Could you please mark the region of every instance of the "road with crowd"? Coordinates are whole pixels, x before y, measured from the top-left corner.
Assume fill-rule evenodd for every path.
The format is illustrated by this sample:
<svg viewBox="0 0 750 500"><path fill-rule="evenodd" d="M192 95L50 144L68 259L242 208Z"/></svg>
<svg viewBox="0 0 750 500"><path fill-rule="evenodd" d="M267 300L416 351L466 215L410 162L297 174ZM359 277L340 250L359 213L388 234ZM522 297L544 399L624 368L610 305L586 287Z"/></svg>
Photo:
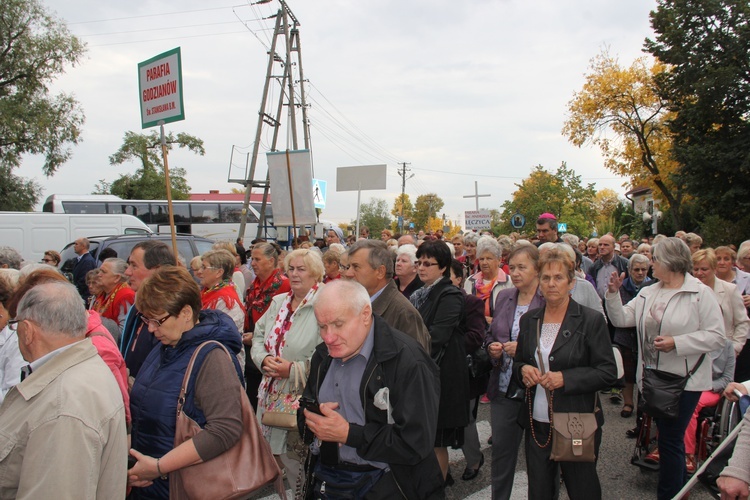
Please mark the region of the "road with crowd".
<svg viewBox="0 0 750 500"><path fill-rule="evenodd" d="M658 474L650 472L643 472L637 467L630 464L630 458L633 452L635 440L625 438L625 431L633 427L635 423L635 416L625 419L619 417L620 406L612 404L605 395L602 400L605 416L605 422L598 471L604 497L609 500L620 499L639 499L656 498ZM447 500L483 500L491 498L491 479L490 470L491 448L487 443L490 433L490 404L480 405L477 424L485 458L485 463L476 479L464 482L460 478L466 464L460 450L450 450L451 471L455 481L454 485L446 489ZM522 443L517 464L513 498L521 500L527 498L527 478L525 460ZM715 497L699 482L691 491L691 500L707 500ZM277 498L275 494L265 491L254 498L265 500ZM569 498L562 485L560 499ZM292 490L288 490L288 495L293 498Z"/></svg>

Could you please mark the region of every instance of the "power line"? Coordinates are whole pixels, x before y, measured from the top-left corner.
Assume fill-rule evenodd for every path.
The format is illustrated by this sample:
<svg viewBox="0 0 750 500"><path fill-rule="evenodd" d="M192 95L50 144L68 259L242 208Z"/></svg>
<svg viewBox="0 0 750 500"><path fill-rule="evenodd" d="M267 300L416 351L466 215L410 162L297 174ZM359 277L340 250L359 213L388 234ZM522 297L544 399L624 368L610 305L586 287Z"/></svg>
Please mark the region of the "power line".
<svg viewBox="0 0 750 500"><path fill-rule="evenodd" d="M168 13L148 14L133 16L86 21L68 22L68 25L90 24L126 20L173 15L211 11L239 7L244 7L244 5L231 5L227 6L192 10L177 11Z"/></svg>
<svg viewBox="0 0 750 500"><path fill-rule="evenodd" d="M243 31L239 31L216 33L205 34L197 35L190 35L171 37L156 39L141 40L135 41L120 42L116 42L92 45L92 47L99 47L143 43L163 41L186 39L207 37L228 35L245 33L244 29Z"/></svg>
<svg viewBox="0 0 750 500"><path fill-rule="evenodd" d="M478 177L495 178L511 180L519 179L522 180L527 178L528 176L524 177L520 176L504 176L485 174L479 174L472 172L472 176ZM456 175L466 175L466 172L446 171L414 167L413 168L414 170L418 170L436 173ZM615 178L607 177L609 178L597 177L582 177L581 180L617 180L620 178Z"/></svg>
<svg viewBox="0 0 750 500"><path fill-rule="evenodd" d="M106 36L114 35L138 33L157 31L174 30L179 29L200 27L230 24L234 24L238 21L224 21L226 22L207 23L188 25L168 27L163 27L146 29L112 32L98 33L77 35L83 37Z"/></svg>

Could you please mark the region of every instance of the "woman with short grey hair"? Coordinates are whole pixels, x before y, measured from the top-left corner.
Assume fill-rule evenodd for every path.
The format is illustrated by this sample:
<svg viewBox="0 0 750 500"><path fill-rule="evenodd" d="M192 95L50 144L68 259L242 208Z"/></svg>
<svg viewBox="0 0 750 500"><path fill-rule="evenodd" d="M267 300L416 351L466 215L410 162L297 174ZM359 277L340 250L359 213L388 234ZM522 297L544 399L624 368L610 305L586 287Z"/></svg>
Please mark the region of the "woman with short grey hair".
<svg viewBox="0 0 750 500"><path fill-rule="evenodd" d="M129 287L127 278L124 274L128 264L123 259L117 258L109 258L104 260L99 270L98 282L101 292L101 300L97 299L94 309L101 314L102 317L111 319L117 323L120 331L124 328L127 315L131 306L135 301L135 292Z"/></svg>
<svg viewBox="0 0 750 500"><path fill-rule="evenodd" d="M616 328L636 328L640 357L637 367L640 380L644 365L682 377L688 376L687 383L679 401L678 418L655 418L658 434L659 473L658 498L673 498L687 481L684 437L687 426L702 393L712 388L711 361L704 359L708 354L723 347L726 342L721 308L713 292L688 272L692 270L692 260L689 248L681 239L665 237L653 246L652 273L660 282L641 289L636 297L623 306L619 292L624 280L614 271L610 277L605 297L608 317Z"/></svg>
<svg viewBox="0 0 750 500"><path fill-rule="evenodd" d="M480 236L478 233L470 232L464 235L463 242L464 255L457 258L464 266L466 276L469 276L479 271L479 264L477 256L477 246Z"/></svg>
<svg viewBox="0 0 750 500"><path fill-rule="evenodd" d="M414 291L422 287L424 284L417 275L417 259L416 255L417 247L411 244L407 244L399 247L396 254L395 269L395 275L394 280L400 292L408 299Z"/></svg>

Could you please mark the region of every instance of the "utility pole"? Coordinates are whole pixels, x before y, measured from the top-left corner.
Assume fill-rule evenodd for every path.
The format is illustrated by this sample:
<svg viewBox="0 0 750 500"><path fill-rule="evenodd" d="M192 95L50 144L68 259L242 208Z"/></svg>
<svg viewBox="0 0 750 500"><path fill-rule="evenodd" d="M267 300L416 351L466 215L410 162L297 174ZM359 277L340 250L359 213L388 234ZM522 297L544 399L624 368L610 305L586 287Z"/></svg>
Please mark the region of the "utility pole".
<svg viewBox="0 0 750 500"><path fill-rule="evenodd" d="M303 137L305 148L309 150L309 123L307 117L307 106L304 85L305 81L302 69L302 57L298 26L300 24L284 0L280 0L281 7L274 16L276 20L272 41L268 54L268 61L262 98L257 122L255 140L253 144L253 150L249 159L249 171L246 170L247 177L239 179L228 178L228 182L236 182L244 185L246 189L243 205L238 236L244 237L249 211L250 196L252 188L263 188L263 199L260 211L256 238L260 238L266 225L266 209L270 188L270 180L267 172L265 180L256 180L255 175L263 129L268 126L272 132L270 151L278 151L279 134L282 123L283 109L287 109L288 115L287 126L291 140L293 150L298 149L297 118L296 108L300 107L302 111ZM274 94L278 95L274 116L266 112L266 107ZM294 75L295 66L299 75L299 80L295 80ZM275 93L271 87L275 82L277 89ZM300 102L295 101L298 93Z"/></svg>
<svg viewBox="0 0 750 500"><path fill-rule="evenodd" d="M406 181L414 176L414 174L410 174L407 178L407 165L411 164L403 161L401 164L402 168L398 172L402 179L401 205L400 210L400 216L399 220L398 227L399 232L403 232L404 201L405 197L405 187Z"/></svg>

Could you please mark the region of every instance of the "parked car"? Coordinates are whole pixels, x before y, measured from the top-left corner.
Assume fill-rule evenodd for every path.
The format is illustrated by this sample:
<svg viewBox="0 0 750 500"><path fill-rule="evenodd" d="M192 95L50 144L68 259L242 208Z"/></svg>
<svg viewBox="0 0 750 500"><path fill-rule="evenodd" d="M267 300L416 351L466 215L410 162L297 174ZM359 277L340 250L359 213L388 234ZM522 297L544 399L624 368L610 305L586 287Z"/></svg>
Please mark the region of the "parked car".
<svg viewBox="0 0 750 500"><path fill-rule="evenodd" d="M88 237L90 244L89 251L94 258L99 260L99 255L104 249L111 248L117 253L117 257L127 260L133 247L139 242L147 240L157 240L162 241L172 248L171 235L167 234L143 234L141 235L99 236ZM193 257L201 255L212 248L214 241L209 239L197 236L184 234L177 234L177 241L178 254L185 259L187 265ZM72 275L73 268L75 265L77 256L74 250L72 241L61 252L62 258L60 268L63 273Z"/></svg>

